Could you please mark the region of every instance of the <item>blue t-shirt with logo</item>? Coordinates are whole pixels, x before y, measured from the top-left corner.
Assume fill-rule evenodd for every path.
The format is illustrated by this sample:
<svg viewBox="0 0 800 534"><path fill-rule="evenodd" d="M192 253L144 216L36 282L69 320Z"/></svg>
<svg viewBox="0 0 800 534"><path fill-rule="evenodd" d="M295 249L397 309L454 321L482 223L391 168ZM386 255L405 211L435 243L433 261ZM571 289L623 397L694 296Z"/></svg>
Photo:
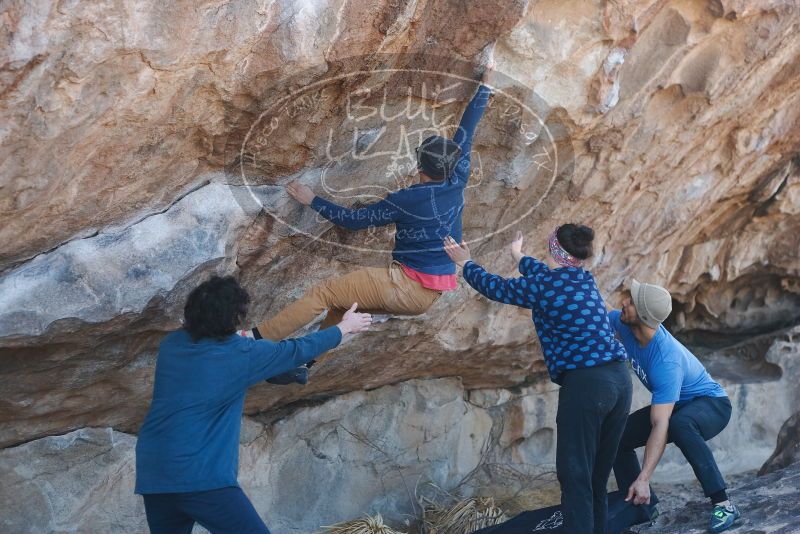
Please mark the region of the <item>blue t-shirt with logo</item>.
<svg viewBox="0 0 800 534"><path fill-rule="evenodd" d="M645 348L641 346L629 327L621 322L621 311L616 310L609 312L609 319L625 348L632 367L643 384L652 394L652 404L667 404L686 401L703 396L724 398L727 394L720 384L713 380L700 361L683 345L668 332L664 326L660 325L655 335Z"/></svg>

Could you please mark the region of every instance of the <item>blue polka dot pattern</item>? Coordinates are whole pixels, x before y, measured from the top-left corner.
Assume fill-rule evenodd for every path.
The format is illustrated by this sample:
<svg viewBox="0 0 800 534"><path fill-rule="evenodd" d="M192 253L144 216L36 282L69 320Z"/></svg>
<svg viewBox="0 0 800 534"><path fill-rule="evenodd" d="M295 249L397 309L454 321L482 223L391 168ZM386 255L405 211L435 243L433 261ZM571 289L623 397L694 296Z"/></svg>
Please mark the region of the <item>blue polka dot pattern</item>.
<svg viewBox="0 0 800 534"><path fill-rule="evenodd" d="M540 339L545 360L551 379L559 384L564 371L604 364L608 362L627 359L624 347L615 337L606 312L606 307L591 273L579 268L563 268L551 269L541 262L531 257L523 257L519 264L519 270L523 277L509 279L489 273L473 262L468 262L463 269L464 278L475 289L486 297L499 302L518 306L531 310L535 327Z"/></svg>

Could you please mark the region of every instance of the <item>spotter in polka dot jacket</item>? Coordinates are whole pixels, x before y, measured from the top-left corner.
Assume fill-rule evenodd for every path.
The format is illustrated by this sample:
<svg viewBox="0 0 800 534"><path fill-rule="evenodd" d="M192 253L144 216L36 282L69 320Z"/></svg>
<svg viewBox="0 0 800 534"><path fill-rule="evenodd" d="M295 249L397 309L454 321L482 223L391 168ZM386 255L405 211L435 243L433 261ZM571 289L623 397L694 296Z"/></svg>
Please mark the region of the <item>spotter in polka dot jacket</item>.
<svg viewBox="0 0 800 534"><path fill-rule="evenodd" d="M627 360L627 355L623 345L615 338L615 333L609 320L605 305L591 273L581 268L567 267L551 269L545 264L531 257L522 257L518 268L523 277L508 279L488 272L472 261L467 262L463 270L464 279L476 290L491 300L514 305L532 310L533 321L542 346L546 364L552 381L560 385L564 371L602 365L609 362Z"/></svg>

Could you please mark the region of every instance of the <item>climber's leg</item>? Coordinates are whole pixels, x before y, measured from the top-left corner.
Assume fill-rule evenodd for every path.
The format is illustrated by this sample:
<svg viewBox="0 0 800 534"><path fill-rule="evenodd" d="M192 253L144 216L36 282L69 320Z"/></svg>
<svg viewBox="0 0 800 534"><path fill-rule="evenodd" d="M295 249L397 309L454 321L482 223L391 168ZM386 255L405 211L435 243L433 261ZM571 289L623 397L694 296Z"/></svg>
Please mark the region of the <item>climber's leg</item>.
<svg viewBox="0 0 800 534"><path fill-rule="evenodd" d="M309 322L326 308L327 314L321 325L322 329L338 324L346 311L354 302L358 303L360 311L372 313L389 313L401 315L417 315L425 312L441 296L441 292L425 288L405 275L399 263L393 262L388 268L366 268L323 283L313 288L302 298L281 312L274 318L266 321L253 330L255 337L264 337L275 340L282 339ZM279 385L284 385L296 383L304 384L308 383L308 368L318 361L314 360L304 366L269 379L268 382Z"/></svg>
<svg viewBox="0 0 800 534"><path fill-rule="evenodd" d="M191 534L195 521L214 534L239 533L270 534L268 530L244 492L238 486L206 491L143 495L148 526L151 534Z"/></svg>
<svg viewBox="0 0 800 534"><path fill-rule="evenodd" d="M191 534L195 522L193 518L180 510L180 498L181 494L174 493L170 494L143 494L144 504L149 531L153 534Z"/></svg>
<svg viewBox="0 0 800 534"><path fill-rule="evenodd" d="M332 308L328 310L326 316L323 320L321 324L320 329L328 328L337 324L343 319L344 314L347 310L343 308Z"/></svg>
<svg viewBox="0 0 800 534"><path fill-rule="evenodd" d="M181 510L188 515L209 531L215 534L237 534L241 533L256 534L270 534L268 529L248 498L240 487L226 487L213 490L181 494Z"/></svg>
<svg viewBox="0 0 800 534"><path fill-rule="evenodd" d="M691 466L707 497L711 497L725 491L726 485L707 442L721 432L727 425L731 417L732 407L728 397L698 397L680 406L671 417L669 422L668 437L681 451ZM726 496L720 500L728 500Z"/></svg>
<svg viewBox="0 0 800 534"><path fill-rule="evenodd" d="M419 283L407 277L399 264L393 263L387 268L365 268L334 279L326 281L312 288L303 297L280 312L274 317L258 325L257 329L259 334L266 339L278 340L283 339L311 321L325 310L329 310L330 318L323 322L323 327L332 326L353 303L357 301L359 311L374 313L386 313L402 315L417 315L425 312L440 296L441 292L422 287Z"/></svg>

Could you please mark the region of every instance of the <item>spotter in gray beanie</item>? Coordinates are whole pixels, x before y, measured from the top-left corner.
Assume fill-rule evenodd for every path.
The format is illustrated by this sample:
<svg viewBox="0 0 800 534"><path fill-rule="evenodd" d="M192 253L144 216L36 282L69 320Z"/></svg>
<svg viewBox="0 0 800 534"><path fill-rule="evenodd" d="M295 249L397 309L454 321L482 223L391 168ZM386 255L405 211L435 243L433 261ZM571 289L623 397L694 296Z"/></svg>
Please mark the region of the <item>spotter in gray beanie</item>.
<svg viewBox="0 0 800 534"><path fill-rule="evenodd" d="M442 180L448 178L455 169L461 155L461 149L458 144L451 140L438 136L431 136L424 140L417 150L417 160L419 169L432 178Z"/></svg>

